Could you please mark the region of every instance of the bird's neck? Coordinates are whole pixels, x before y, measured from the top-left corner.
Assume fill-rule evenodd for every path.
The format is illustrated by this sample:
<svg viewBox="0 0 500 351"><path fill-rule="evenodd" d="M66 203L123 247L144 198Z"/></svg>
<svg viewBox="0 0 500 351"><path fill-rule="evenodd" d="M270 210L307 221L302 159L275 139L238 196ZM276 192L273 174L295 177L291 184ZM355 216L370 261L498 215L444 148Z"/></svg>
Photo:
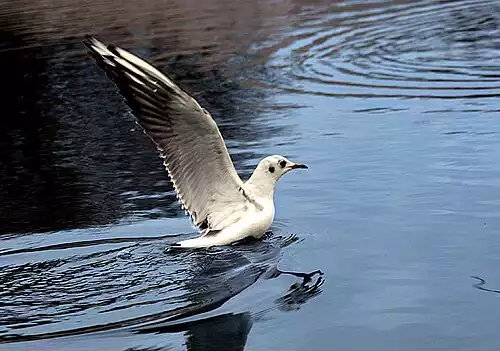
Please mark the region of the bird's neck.
<svg viewBox="0 0 500 351"><path fill-rule="evenodd" d="M258 197L272 200L274 197L274 191L276 183L275 179L271 178L267 175L254 171L251 177L245 182L245 186L246 190L250 192L253 195Z"/></svg>

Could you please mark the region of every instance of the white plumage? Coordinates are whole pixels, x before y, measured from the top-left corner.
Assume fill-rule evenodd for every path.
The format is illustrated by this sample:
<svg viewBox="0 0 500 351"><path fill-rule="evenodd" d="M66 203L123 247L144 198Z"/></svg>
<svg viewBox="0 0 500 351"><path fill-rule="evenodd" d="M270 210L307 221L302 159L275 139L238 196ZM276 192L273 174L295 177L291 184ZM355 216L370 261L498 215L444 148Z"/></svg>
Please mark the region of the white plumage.
<svg viewBox="0 0 500 351"><path fill-rule="evenodd" d="M217 125L208 112L164 74L148 63L127 51L113 46L107 46L91 36L84 42L90 54L107 75L116 85L147 135L154 141L158 148L182 206L191 216L194 223L201 231L200 237L179 242L178 247L203 247L228 244L250 236L258 238L268 230L274 218L274 189L276 181L284 174L295 168L308 168L304 165L296 164L281 156L276 155L267 157L261 161L249 180L244 184L237 174Z"/></svg>

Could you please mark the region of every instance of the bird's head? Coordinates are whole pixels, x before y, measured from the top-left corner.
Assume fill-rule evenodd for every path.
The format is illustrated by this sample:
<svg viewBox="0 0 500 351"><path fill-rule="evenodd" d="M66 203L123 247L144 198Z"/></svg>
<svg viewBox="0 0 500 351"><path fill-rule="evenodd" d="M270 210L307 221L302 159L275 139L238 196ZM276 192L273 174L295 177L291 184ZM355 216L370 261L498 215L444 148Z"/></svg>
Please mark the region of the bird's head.
<svg viewBox="0 0 500 351"><path fill-rule="evenodd" d="M272 155L261 160L250 178L245 184L256 195L264 197L272 197L274 193L274 187L279 178L293 169L308 168L307 165L295 163L280 155Z"/></svg>
<svg viewBox="0 0 500 351"><path fill-rule="evenodd" d="M277 155L273 155L267 157L260 161L257 167L260 173L264 173L268 177L273 179L276 181L283 175L294 169L307 169L308 167L303 164L294 163L283 156Z"/></svg>

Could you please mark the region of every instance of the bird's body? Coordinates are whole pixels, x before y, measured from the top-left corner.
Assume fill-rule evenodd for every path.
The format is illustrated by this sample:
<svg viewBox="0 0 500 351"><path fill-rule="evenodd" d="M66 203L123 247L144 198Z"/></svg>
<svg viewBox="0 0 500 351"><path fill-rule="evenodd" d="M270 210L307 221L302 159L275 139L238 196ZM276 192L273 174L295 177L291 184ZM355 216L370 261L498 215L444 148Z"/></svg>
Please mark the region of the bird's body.
<svg viewBox="0 0 500 351"><path fill-rule="evenodd" d="M250 237L259 238L263 236L266 231L270 228L274 218L274 203L273 199L256 199L262 207L260 211L256 209L248 212L234 223L216 233L208 233L192 239L188 239L180 242L177 244L182 247L205 247L230 244L237 241Z"/></svg>
<svg viewBox="0 0 500 351"><path fill-rule="evenodd" d="M201 236L176 243L180 247L205 247L229 244L247 237L259 238L268 230L274 220L274 190L276 182L283 175L294 168L308 168L304 165L294 163L279 155L269 156L260 161L249 180L244 183L238 176L218 128L208 111L204 109L191 97L166 76L148 63L127 51L113 46L106 46L94 38L88 37L85 42L90 54L116 85L130 107L139 124L156 145L159 150L178 196L180 204L191 216L194 223L201 232Z"/></svg>

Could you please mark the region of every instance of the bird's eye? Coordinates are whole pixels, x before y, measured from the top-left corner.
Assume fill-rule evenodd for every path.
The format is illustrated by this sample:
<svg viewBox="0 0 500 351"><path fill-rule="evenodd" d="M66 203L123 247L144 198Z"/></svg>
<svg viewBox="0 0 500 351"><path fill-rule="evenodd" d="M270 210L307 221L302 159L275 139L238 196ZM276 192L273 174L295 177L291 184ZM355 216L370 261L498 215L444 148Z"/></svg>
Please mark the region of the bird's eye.
<svg viewBox="0 0 500 351"><path fill-rule="evenodd" d="M281 160L279 163L280 167L283 168L286 166L287 162L285 160Z"/></svg>
<svg viewBox="0 0 500 351"><path fill-rule="evenodd" d="M272 173L274 173L275 169L273 166L270 166L269 168L269 172Z"/></svg>

